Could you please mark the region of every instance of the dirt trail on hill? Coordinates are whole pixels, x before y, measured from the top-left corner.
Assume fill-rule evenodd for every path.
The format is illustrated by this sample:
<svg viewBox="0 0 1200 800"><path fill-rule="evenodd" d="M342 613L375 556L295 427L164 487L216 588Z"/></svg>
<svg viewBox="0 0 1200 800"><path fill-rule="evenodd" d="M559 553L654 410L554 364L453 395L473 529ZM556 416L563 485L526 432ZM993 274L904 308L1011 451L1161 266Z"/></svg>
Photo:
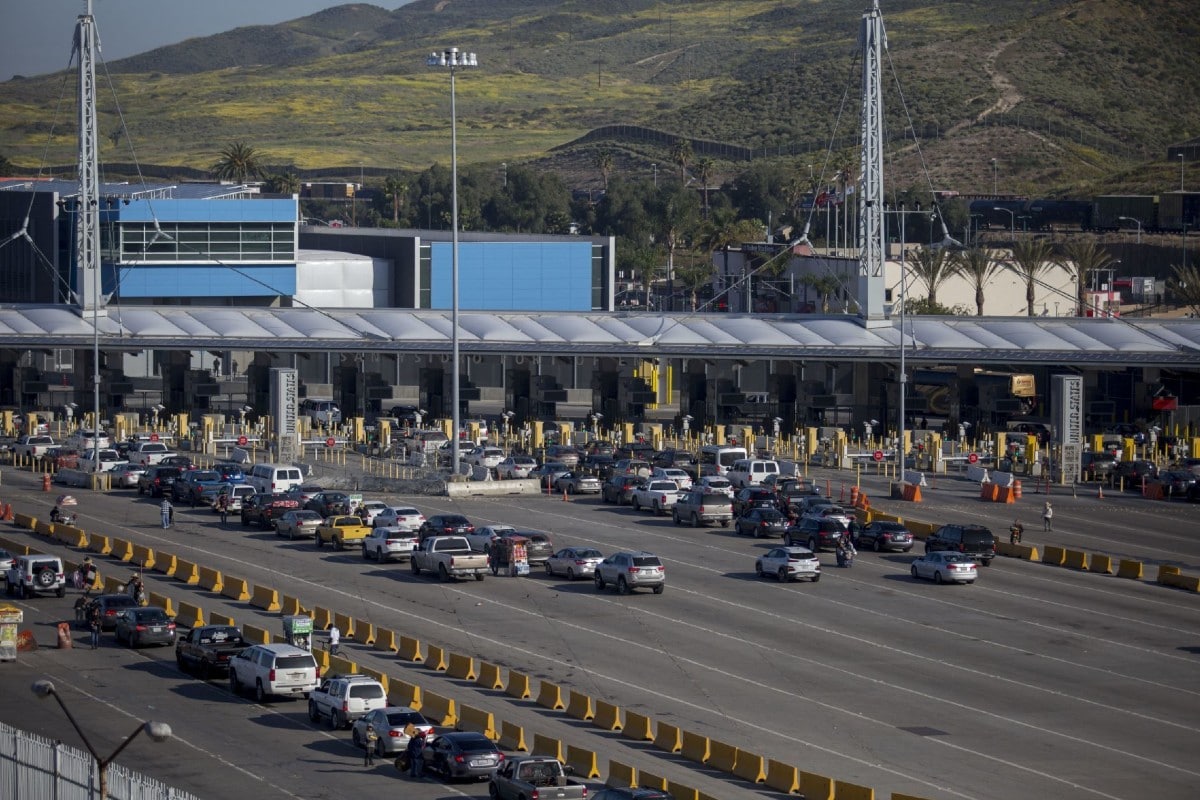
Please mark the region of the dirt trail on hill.
<svg viewBox="0 0 1200 800"><path fill-rule="evenodd" d="M979 113L973 120L963 121L951 127L947 134L955 133L993 114L1003 113L1013 108L1024 99L1022 95L1008 77L997 69L996 63L1000 55L1015 42L1005 41L997 44L990 52L986 54L983 66L999 96L994 103ZM970 102L978 98L971 98Z"/></svg>

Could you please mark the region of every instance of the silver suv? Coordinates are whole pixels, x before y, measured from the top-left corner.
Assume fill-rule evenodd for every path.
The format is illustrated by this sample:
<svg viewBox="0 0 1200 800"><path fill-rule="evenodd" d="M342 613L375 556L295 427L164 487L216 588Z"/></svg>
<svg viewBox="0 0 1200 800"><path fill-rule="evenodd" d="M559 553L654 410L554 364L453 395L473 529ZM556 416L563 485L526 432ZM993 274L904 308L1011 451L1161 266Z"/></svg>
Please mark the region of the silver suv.
<svg viewBox="0 0 1200 800"><path fill-rule="evenodd" d="M6 590L8 594L32 598L38 593L53 592L60 598L65 595L66 582L63 564L60 558L46 555L19 555L6 572Z"/></svg>
<svg viewBox="0 0 1200 800"><path fill-rule="evenodd" d="M656 594L662 594L666 584L665 568L658 557L648 552L619 552L607 557L596 566L594 580L596 589L602 591L609 584L615 585L620 594L627 594L635 588L648 587Z"/></svg>

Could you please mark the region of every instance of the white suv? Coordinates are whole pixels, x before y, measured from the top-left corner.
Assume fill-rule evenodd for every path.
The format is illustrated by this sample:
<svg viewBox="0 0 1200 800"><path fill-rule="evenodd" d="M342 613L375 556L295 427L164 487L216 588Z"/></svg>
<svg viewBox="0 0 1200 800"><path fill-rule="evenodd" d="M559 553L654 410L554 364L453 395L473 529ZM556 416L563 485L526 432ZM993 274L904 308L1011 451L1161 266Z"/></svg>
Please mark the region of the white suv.
<svg viewBox="0 0 1200 800"><path fill-rule="evenodd" d="M321 682L320 686L309 695L308 711L311 721L318 722L323 715L328 718L331 730L348 727L355 721L371 711L388 705L386 693L381 683L366 675L331 676Z"/></svg>
<svg viewBox="0 0 1200 800"><path fill-rule="evenodd" d="M46 555L19 555L6 573L6 590L9 595L16 595L32 598L39 592L53 592L60 598L65 595L66 581L63 564L60 558Z"/></svg>
<svg viewBox="0 0 1200 800"><path fill-rule="evenodd" d="M252 688L257 701L262 702L270 696L279 695L302 695L306 697L317 688L319 680L319 668L311 652L288 644L262 644L249 647L230 659L229 673L230 687L234 694L239 694L244 688Z"/></svg>

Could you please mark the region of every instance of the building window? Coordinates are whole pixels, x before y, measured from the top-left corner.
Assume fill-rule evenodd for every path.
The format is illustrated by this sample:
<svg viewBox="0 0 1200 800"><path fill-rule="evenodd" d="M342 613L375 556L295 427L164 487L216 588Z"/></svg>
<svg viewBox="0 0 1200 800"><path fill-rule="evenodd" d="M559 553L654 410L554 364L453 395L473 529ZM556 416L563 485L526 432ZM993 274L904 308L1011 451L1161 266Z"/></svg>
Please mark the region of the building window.
<svg viewBox="0 0 1200 800"><path fill-rule="evenodd" d="M122 263L217 262L226 263L249 262L254 263L273 262L294 263L296 259L295 228L292 223L233 222L229 223L160 223L161 232L151 223L131 222L120 224L120 250Z"/></svg>

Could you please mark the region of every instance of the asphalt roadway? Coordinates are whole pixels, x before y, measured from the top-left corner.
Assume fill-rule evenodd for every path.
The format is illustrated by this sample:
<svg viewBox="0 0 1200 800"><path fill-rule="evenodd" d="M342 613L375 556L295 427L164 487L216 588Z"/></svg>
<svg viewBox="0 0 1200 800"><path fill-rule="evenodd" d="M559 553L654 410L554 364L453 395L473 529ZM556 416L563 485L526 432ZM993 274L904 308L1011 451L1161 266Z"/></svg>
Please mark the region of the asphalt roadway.
<svg viewBox="0 0 1200 800"><path fill-rule="evenodd" d="M452 502L445 498L409 498L427 514L458 510L478 524L498 522L553 532L556 543L655 551L667 564L668 586L664 595L598 593L590 583L535 576L442 584L399 563L382 566L235 524L222 529L209 511L179 509L175 529L161 530L156 505L132 492L81 498L81 526L149 545L325 606L512 668L801 768L876 789L876 798L900 791L930 800L1060 798L1193 798L1200 784L1200 596L1152 583L1158 562L1200 572L1200 506L1055 490L1054 532L1040 532L1041 495L1030 492L1014 507L980 502L967 481L941 477L918 505L885 500L885 482L868 476L863 482L875 506L925 520L983 522L1000 535L1016 515L1026 523L1026 544L1058 544L1145 561L1149 580L1137 581L1000 558L971 586L939 586L910 579L907 555L862 553L852 569L837 569L828 553L821 582L781 584L753 576L754 554L774 543L738 538L725 528L692 529L594 500L527 497ZM178 673L169 649L127 652L106 637L100 651L43 649L0 667L4 721L73 743L76 737L58 710L26 693L31 680L48 676L63 689L85 728L113 747L143 718L168 721L178 737L170 743L135 742L121 761L205 798L253 791L258 799L335 797L399 787L414 799L487 795L483 785L414 784L388 764L365 770L347 735L309 724L300 701L255 702ZM578 721L350 643L349 657L494 712L498 717L599 752L602 769L611 757L730 800L773 794ZM277 630L277 617L150 573L147 588ZM42 494L33 476L5 468L0 498L29 513L47 512L53 496ZM54 643L50 621L70 615L70 597L20 600L44 647ZM850 474L819 471L837 497ZM127 575L130 567L101 560L102 573Z"/></svg>

